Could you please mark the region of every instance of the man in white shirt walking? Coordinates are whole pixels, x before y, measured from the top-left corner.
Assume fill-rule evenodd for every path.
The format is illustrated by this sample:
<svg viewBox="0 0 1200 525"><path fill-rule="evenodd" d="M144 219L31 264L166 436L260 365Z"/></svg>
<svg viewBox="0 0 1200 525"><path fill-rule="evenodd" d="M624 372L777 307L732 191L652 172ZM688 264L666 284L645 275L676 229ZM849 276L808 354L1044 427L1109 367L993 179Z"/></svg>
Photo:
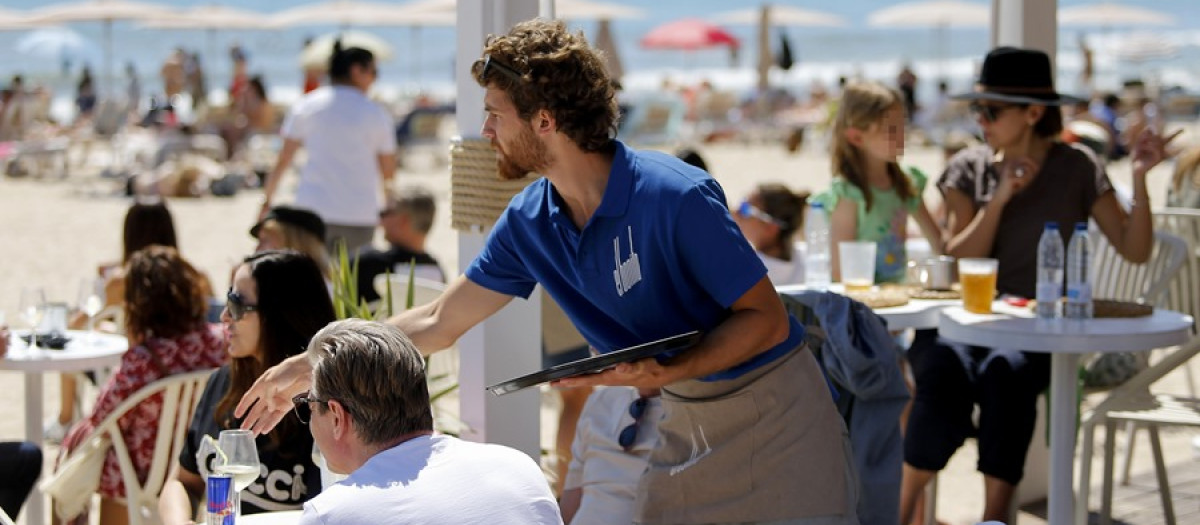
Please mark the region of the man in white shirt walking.
<svg viewBox="0 0 1200 525"><path fill-rule="evenodd" d="M434 435L423 359L409 339L398 328L380 323L353 319L332 323L314 336L306 354L312 366L311 390L293 399L298 417L306 422L331 471L350 475L305 504L301 525L450 523L535 525L563 523L547 481L537 464L523 453L504 446L463 441L447 435Z"/></svg>
<svg viewBox="0 0 1200 525"><path fill-rule="evenodd" d="M262 214L273 206L272 200L283 174L291 164L298 149L302 146L307 150L307 161L301 170L294 206L314 210L327 224L326 246L332 253L340 240L344 240L351 255L372 240L386 191L394 175L396 145L393 119L383 107L367 98L366 93L378 76L373 53L360 48L341 49L340 42L335 44L329 70L332 85L320 88L304 96L290 111L280 131L284 143L276 163L265 182Z"/></svg>

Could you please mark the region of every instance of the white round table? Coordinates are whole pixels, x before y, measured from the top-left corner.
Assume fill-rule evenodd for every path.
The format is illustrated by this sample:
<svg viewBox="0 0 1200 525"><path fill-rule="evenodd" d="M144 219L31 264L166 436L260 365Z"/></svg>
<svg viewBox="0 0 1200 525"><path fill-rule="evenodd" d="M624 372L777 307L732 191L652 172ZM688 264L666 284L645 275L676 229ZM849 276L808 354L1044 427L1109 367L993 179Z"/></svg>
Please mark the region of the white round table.
<svg viewBox="0 0 1200 525"><path fill-rule="evenodd" d="M937 327L942 338L969 345L1011 348L1052 354L1050 407L1050 466L1048 523L1071 524L1075 518L1075 498L1073 480L1077 402L1078 357L1081 353L1139 351L1182 344L1189 340L1192 317L1173 311L1157 309L1151 316L1134 318L1071 320L1066 319L1038 320L1028 308L1017 308L998 301L993 306L994 314L972 314L957 306L943 309Z"/></svg>
<svg viewBox="0 0 1200 525"><path fill-rule="evenodd" d="M41 446L43 438L42 422L44 409L43 396L43 374L95 370L120 364L121 357L129 346L125 336L69 330L67 334L70 340L62 351L43 348L36 353L29 353L27 344L18 337L29 333L25 331L14 331L7 355L0 360L0 370L24 372L25 424L25 439ZM27 523L45 523L43 499L39 490L35 487L28 500L26 507Z"/></svg>

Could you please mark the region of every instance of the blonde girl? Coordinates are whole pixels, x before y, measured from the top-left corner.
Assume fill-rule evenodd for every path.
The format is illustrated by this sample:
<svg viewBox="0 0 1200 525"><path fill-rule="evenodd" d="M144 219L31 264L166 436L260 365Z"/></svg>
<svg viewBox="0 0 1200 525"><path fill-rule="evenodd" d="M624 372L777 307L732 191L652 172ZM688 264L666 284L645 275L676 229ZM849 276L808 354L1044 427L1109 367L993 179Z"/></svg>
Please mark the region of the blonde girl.
<svg viewBox="0 0 1200 525"><path fill-rule="evenodd" d="M875 241L877 245L876 282L900 282L904 279L907 260L905 247L907 220L910 215L915 218L933 253L941 253L943 246L940 232L921 196L928 178L916 168L901 169L897 161L904 149L905 115L903 99L900 93L877 82L850 84L845 88L841 104L834 120L832 166L834 176L830 190L815 197L831 217L831 269L835 280L840 280L838 242L856 240Z"/></svg>

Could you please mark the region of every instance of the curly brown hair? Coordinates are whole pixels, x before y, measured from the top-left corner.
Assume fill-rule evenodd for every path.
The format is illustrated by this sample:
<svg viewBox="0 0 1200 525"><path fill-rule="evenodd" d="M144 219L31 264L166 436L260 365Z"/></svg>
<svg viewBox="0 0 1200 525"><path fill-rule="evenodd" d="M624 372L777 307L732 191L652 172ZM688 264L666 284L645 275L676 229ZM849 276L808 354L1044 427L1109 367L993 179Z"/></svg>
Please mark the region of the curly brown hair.
<svg viewBox="0 0 1200 525"><path fill-rule="evenodd" d="M205 277L189 263L172 247L152 245L132 254L126 264L125 307L127 332L136 340L144 340L152 337L169 338L181 336L196 330L205 322L208 305L206 295Z"/></svg>
<svg viewBox="0 0 1200 525"><path fill-rule="evenodd" d="M481 86L490 86L508 93L521 119L528 120L539 110L547 110L553 115L559 130L586 152L611 152L617 128L618 110L615 92L601 52L589 46L582 32L570 33L562 22L557 20L534 19L516 24L505 36L490 36L482 57L471 66L471 73Z"/></svg>

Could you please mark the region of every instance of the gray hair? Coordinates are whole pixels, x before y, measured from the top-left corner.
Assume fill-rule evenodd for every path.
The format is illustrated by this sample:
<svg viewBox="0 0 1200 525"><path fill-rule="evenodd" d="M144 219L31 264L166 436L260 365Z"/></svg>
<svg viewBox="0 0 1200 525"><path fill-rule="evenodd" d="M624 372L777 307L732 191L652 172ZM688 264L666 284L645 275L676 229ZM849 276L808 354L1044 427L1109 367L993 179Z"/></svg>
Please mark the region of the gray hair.
<svg viewBox="0 0 1200 525"><path fill-rule="evenodd" d="M409 338L396 327L382 323L357 319L347 319L331 323L314 335L308 347L307 355L313 366L312 395L321 399L339 401L348 413L359 437L367 444L386 444L401 436L415 432L433 430L432 415L423 358ZM316 408L324 413L328 406L322 403Z"/></svg>
<svg viewBox="0 0 1200 525"><path fill-rule="evenodd" d="M436 203L433 193L421 186L413 186L401 190L392 201L391 206L396 212L408 215L411 219L414 228L422 234L428 234L432 227L436 213Z"/></svg>

